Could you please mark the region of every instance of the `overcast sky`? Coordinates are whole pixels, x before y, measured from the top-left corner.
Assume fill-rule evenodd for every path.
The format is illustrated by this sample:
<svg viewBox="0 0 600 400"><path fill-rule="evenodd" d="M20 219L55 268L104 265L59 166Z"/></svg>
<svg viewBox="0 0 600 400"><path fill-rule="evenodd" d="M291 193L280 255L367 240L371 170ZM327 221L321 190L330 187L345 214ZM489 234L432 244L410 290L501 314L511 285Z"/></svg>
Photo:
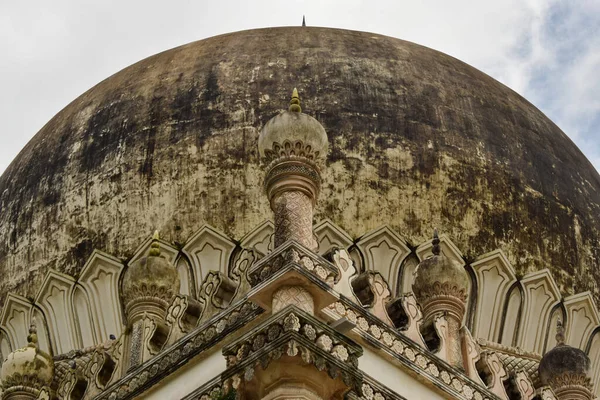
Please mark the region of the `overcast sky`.
<svg viewBox="0 0 600 400"><path fill-rule="evenodd" d="M30 138L55 114L90 87L123 68L150 55L189 42L228 32L254 28L293 25L300 25L303 13L309 26L322 26L375 32L412 41L444 52L460 59L489 74L521 94L543 111L571 137L600 171L600 4L600 0L402 0L376 1L345 0L341 1L317 0L264 1L196 0L143 1L115 0L90 1L80 0L0 0L0 173L4 170Z"/></svg>

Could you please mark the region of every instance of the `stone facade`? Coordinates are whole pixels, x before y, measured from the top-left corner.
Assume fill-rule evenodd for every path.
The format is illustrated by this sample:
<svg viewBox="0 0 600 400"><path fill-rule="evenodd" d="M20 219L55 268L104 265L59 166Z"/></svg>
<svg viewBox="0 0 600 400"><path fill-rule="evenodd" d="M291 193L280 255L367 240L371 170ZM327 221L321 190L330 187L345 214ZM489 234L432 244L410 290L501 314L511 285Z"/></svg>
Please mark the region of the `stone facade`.
<svg viewBox="0 0 600 400"><path fill-rule="evenodd" d="M347 232L329 219L313 224L319 214L320 198L329 196L326 174L335 174L336 166L330 160L328 133L318 120L303 113L299 93L294 89L289 109L266 121L252 149L258 148L265 201L270 205L274 222L263 221L240 239L207 224L184 240L161 240L158 233L131 249L128 261L109 254L110 247L92 253L79 274L48 270L33 297L7 294L0 317L0 349L2 357L2 399L245 399L363 399L368 400L401 399L591 399L600 387L600 321L592 292L580 292L565 297L552 272L546 269L519 273L502 249L478 256L452 242L453 232L434 236L431 241L409 242L392 222L361 233ZM559 334L553 339L553 323L559 325ZM237 209L229 208L232 218L237 219Z"/></svg>

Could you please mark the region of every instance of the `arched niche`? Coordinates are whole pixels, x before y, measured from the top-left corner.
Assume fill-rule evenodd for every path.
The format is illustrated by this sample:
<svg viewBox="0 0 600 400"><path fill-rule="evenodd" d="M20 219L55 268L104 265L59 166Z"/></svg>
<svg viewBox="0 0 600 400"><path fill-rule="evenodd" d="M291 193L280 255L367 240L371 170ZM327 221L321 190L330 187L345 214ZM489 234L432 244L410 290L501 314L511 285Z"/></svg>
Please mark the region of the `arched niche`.
<svg viewBox="0 0 600 400"><path fill-rule="evenodd" d="M590 292L585 292L570 296L564 299L564 304L566 315L566 343L571 346L583 349L587 343L593 330L600 324L600 320L598 314L593 298Z"/></svg>
<svg viewBox="0 0 600 400"><path fill-rule="evenodd" d="M470 265L474 272L478 287L478 295L476 300L474 324L473 325L473 336L477 338L482 338L491 341L496 341L501 333L504 309L507 299L508 293L512 286L516 281L514 270L501 250L497 250L479 257Z"/></svg>
<svg viewBox="0 0 600 400"><path fill-rule="evenodd" d="M224 234L211 227L206 225L199 230L186 244L183 248L183 252L191 262L196 288L201 288L204 279L208 272L212 270L221 272L227 275L231 256L236 245Z"/></svg>
<svg viewBox="0 0 600 400"><path fill-rule="evenodd" d="M180 256L175 263L180 280L180 294L192 296L195 292L194 282L191 267L184 256Z"/></svg>
<svg viewBox="0 0 600 400"><path fill-rule="evenodd" d="M31 312L32 318L35 318L36 327L38 339L38 344L39 348L47 353L52 354L52 349L49 334L48 332L46 319L41 310L34 307Z"/></svg>
<svg viewBox="0 0 600 400"><path fill-rule="evenodd" d="M548 351L555 347L557 343L556 337L558 321L559 319L566 325L568 320L566 312L563 304L559 303L553 308L548 324L546 332L546 336L544 349L541 354L544 354Z"/></svg>
<svg viewBox="0 0 600 400"><path fill-rule="evenodd" d="M87 347L92 346L100 342L97 338L97 330L94 325L90 304L88 297L84 290L81 286L77 285L74 289L73 298L74 311L77 316L76 321L77 321L76 326L83 347Z"/></svg>
<svg viewBox="0 0 600 400"><path fill-rule="evenodd" d="M549 271L546 269L527 275L521 280L524 296L522 313L520 319L520 325L517 343L518 346L527 351L542 353L544 348L548 324L553 307L558 303L561 297L559 290Z"/></svg>
<svg viewBox="0 0 600 400"><path fill-rule="evenodd" d="M590 375L591 381L593 385L595 397L596 396L600 398L600 327L596 327L592 333L586 349L591 362L591 371Z"/></svg>
<svg viewBox="0 0 600 400"><path fill-rule="evenodd" d="M27 345L27 338L31 315L32 305L26 298L10 293L9 293L5 301L0 318L0 324L5 330L11 349L18 349Z"/></svg>
<svg viewBox="0 0 600 400"><path fill-rule="evenodd" d="M386 281L390 287L391 293L397 293L398 289L398 277L400 273L400 267L403 261L411 252L406 243L399 235L386 226L384 226L366 234L357 241L356 247L362 254L365 263L364 270L379 272Z"/></svg>
<svg viewBox="0 0 600 400"><path fill-rule="evenodd" d="M497 340L502 344L506 346L515 346L518 337L519 325L523 298L522 293L522 287L519 282L515 282L508 291L508 293L503 310L502 323L500 331L501 331L501 335Z"/></svg>
<svg viewBox="0 0 600 400"><path fill-rule="evenodd" d="M72 296L75 283L71 277L51 270L46 276L41 288L36 299L36 303L43 312L47 322L51 345L53 354L58 355L81 347L75 327L74 315L72 311Z"/></svg>
<svg viewBox="0 0 600 400"><path fill-rule="evenodd" d="M353 243L351 236L335 224L330 219L326 219L321 221L314 226L314 232L318 240L318 252L321 256L336 248L347 250Z"/></svg>
<svg viewBox="0 0 600 400"><path fill-rule="evenodd" d="M268 254L273 250L274 240L274 224L268 220L263 222L258 226L249 232L241 239L240 244L241 247L247 249L252 250L261 258Z"/></svg>
<svg viewBox="0 0 600 400"><path fill-rule="evenodd" d="M86 337L86 341L93 338L96 344L109 340L111 333L117 337L121 334L123 327L122 311L120 301L120 290L119 279L124 267L123 263L118 259L101 251L95 250L86 263L78 281L78 293L79 299L87 299L87 305L75 305L76 313L81 313L83 320L81 325L82 333ZM86 333L88 329L91 329L90 333Z"/></svg>
<svg viewBox="0 0 600 400"><path fill-rule="evenodd" d="M0 329L0 366L7 357L12 351L8 334L4 329Z"/></svg>

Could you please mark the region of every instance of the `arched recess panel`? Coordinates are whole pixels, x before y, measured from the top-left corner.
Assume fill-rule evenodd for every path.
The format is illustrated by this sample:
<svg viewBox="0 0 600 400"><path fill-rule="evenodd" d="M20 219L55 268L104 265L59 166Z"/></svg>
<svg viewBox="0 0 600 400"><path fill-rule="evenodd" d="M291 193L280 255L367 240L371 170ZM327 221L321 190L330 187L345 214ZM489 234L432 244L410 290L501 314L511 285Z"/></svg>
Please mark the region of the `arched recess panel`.
<svg viewBox="0 0 600 400"><path fill-rule="evenodd" d="M521 310L522 300L522 296L520 288L520 282L515 285L513 285L508 294L508 300L504 309L502 334L499 339L500 343L506 346L513 346L516 344L518 333L519 315Z"/></svg>
<svg viewBox="0 0 600 400"><path fill-rule="evenodd" d="M50 339L47 327L47 323L45 317L42 312L38 309L34 307L31 312L32 320L35 318L35 321L38 339L38 347L42 350L50 354L52 354Z"/></svg>
<svg viewBox="0 0 600 400"><path fill-rule="evenodd" d="M600 330L595 330L592 337L590 342L588 355L590 359L591 363L591 371L590 376L593 386L595 395L600 398Z"/></svg>
<svg viewBox="0 0 600 400"><path fill-rule="evenodd" d="M544 349L541 354L544 354L551 349L555 347L557 343L556 338L558 320L560 319L565 324L567 323L566 319L566 313L562 304L559 304L554 307L551 314L546 332L546 336L545 345Z"/></svg>
<svg viewBox="0 0 600 400"><path fill-rule="evenodd" d="M25 347L27 344L27 338L31 315L32 305L26 298L10 293L9 293L6 299L0 318L0 323L5 329L12 349L17 349Z"/></svg>
<svg viewBox="0 0 600 400"><path fill-rule="evenodd" d="M108 254L95 250L85 264L78 282L85 293L89 302L89 313L94 331L95 344L109 340L111 333L117 337L121 334L123 327L122 315L119 292L119 278L124 267L120 260ZM85 308L81 308L81 312L85 313Z"/></svg>
<svg viewBox="0 0 600 400"><path fill-rule="evenodd" d="M92 318L90 303L86 294L80 286L76 286L74 290L73 299L74 310L77 316L76 323L83 347L88 347L99 343L102 341L97 340L96 331Z"/></svg>
<svg viewBox="0 0 600 400"><path fill-rule="evenodd" d="M192 264L192 268L194 276L196 288L200 288L204 278L210 270L219 271L228 276L228 270L230 258L235 246L235 244L228 237L209 226L204 226L190 239L183 249L184 254L188 257Z"/></svg>
<svg viewBox="0 0 600 400"><path fill-rule="evenodd" d="M456 245L444 234L439 236L440 244L440 250L442 254L459 265L465 267L465 263L462 254ZM433 239L419 245L415 252L420 261L422 261L432 256ZM470 276L467 293L468 295L467 305L466 309L470 310L475 299L472 296L473 288L472 276ZM414 278L414 270L410 277L410 284L412 288L412 282ZM468 325L468 310L465 314L465 321ZM468 273L467 269L464 270Z"/></svg>
<svg viewBox="0 0 600 400"><path fill-rule="evenodd" d="M411 253L410 255L406 257L402 264L399 291L396 295L399 295L412 292L412 284L414 280L414 273L420 261L418 257L415 253Z"/></svg>
<svg viewBox="0 0 600 400"><path fill-rule="evenodd" d="M545 344L546 332L552 309L559 301L561 296L557 286L547 269L545 269L525 276L521 281L524 291L523 311L521 315L519 334L517 345L523 349L541 354Z"/></svg>
<svg viewBox="0 0 600 400"><path fill-rule="evenodd" d="M0 329L0 366L3 362L12 351L10 343L8 336L8 333L5 331Z"/></svg>
<svg viewBox="0 0 600 400"><path fill-rule="evenodd" d="M479 257L471 266L476 276L479 292L476 301L476 307L473 334L475 338L483 338L490 341L496 341L501 332L502 320L504 309L510 288L516 280L514 270L500 249Z"/></svg>
<svg viewBox="0 0 600 400"><path fill-rule="evenodd" d="M566 343L571 346L583 349L589 340L591 334L600 321L597 310L590 292L585 292L568 297L564 300L564 304L566 311Z"/></svg>
<svg viewBox="0 0 600 400"><path fill-rule="evenodd" d="M377 271L382 275L390 287L391 293L397 293L398 289L398 278L401 264L406 257L410 254L410 250L403 239L396 233L386 226L384 226L366 234L357 241L356 245L362 254L365 261L365 271Z"/></svg>
<svg viewBox="0 0 600 400"><path fill-rule="evenodd" d="M267 220L262 223L244 236L240 242L241 247L245 249L254 250L258 256L263 257L273 250L274 240L274 226L272 222Z"/></svg>
<svg viewBox="0 0 600 400"><path fill-rule="evenodd" d="M77 337L72 310L72 295L75 282L70 276L59 273L55 271L50 271L47 275L36 299L36 303L41 309L46 317L52 349L55 355L63 354L71 350L80 348L81 344Z"/></svg>
<svg viewBox="0 0 600 400"><path fill-rule="evenodd" d="M179 257L176 262L176 267L179 275L180 281L180 293L186 295L191 296L194 292L193 287L194 283L191 274L190 267L188 263L184 257Z"/></svg>
<svg viewBox="0 0 600 400"><path fill-rule="evenodd" d="M314 232L317 237L319 246L318 251L319 255L324 255L333 249L338 248L347 250L353 243L351 236L335 224L330 219L325 219L314 226Z"/></svg>

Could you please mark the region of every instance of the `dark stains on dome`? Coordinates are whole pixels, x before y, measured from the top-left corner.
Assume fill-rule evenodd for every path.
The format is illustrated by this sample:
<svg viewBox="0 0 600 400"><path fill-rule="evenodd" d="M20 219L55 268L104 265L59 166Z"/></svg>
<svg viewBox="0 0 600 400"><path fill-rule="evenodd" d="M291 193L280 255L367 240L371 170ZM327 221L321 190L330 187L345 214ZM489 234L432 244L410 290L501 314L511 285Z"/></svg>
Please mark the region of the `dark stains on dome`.
<svg viewBox="0 0 600 400"><path fill-rule="evenodd" d="M520 274L549 267L565 294L589 289L599 296L600 176L565 134L526 100L488 76L451 57L408 42L369 33L297 26L232 33L193 43L152 56L121 71L92 88L55 116L27 145L0 178L0 273L9 278L0 283L0 298L13 288L25 295L35 295L37 278L28 277L28 268L42 275L50 267L77 275L94 247L126 259L152 230L159 228L167 240L184 241L206 223L238 239L271 215L262 187L262 174L256 149L258 133L265 122L287 107L290 89L298 86L304 112L315 117L327 130L330 147L316 219L329 218L356 237L385 223L415 245L428 240L431 226L439 226L470 258L501 247Z"/></svg>

